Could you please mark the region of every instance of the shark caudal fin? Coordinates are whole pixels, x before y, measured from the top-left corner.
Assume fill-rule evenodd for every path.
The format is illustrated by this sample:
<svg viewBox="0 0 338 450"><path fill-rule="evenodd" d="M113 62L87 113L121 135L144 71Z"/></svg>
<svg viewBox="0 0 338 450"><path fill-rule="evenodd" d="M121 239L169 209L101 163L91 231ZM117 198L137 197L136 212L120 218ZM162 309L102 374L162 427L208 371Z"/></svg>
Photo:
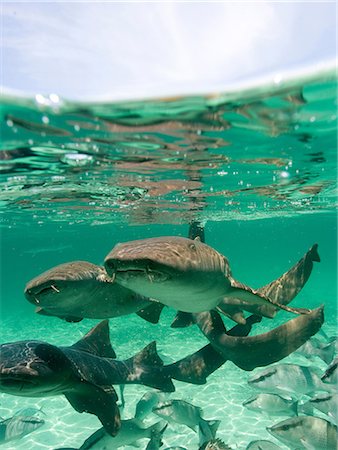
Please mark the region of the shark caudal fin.
<svg viewBox="0 0 338 450"><path fill-rule="evenodd" d="M318 244L314 244L300 260L286 272L277 279L274 280L270 283L258 289L257 291L272 300L273 303L277 303L281 305L286 305L290 303L303 288L310 276L313 268L313 262L320 262L320 257L318 253ZM278 310L276 307L266 305L260 307L260 313L265 316L271 318L275 316Z"/></svg>
<svg viewBox="0 0 338 450"><path fill-rule="evenodd" d="M160 316L163 309L165 305L161 303L157 302L153 302L152 304L136 312L137 315L147 321L153 324L157 324L159 321Z"/></svg>
<svg viewBox="0 0 338 450"><path fill-rule="evenodd" d="M130 377L135 377L132 379L140 381L139 383L158 389L164 392L174 392L175 388L170 376L164 369L164 364L157 352L155 340L134 356L124 361L130 372Z"/></svg>
<svg viewBox="0 0 338 450"><path fill-rule="evenodd" d="M108 433L115 437L120 427L120 415L116 403L118 399L115 391L112 385L102 385L96 384L89 379L75 366L71 359L66 354L67 348L65 350L49 344L41 344L36 347L35 352L38 357L43 360L56 377L60 377L60 391L63 382L65 386L62 392L75 410L79 412L87 412L96 415ZM74 347L68 347L74 350Z"/></svg>
<svg viewBox="0 0 338 450"><path fill-rule="evenodd" d="M116 354L111 345L109 334L109 324L108 320L103 320L97 325L93 328L83 337L77 342L68 348L70 348L78 351L82 351L94 355L102 357L111 358L116 358Z"/></svg>

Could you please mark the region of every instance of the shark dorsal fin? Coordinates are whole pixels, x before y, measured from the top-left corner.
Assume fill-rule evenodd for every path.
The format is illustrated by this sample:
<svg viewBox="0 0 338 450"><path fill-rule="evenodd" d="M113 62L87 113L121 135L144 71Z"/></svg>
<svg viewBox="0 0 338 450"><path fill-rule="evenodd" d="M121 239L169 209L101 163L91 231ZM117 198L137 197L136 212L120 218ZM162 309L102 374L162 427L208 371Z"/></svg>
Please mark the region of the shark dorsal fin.
<svg viewBox="0 0 338 450"><path fill-rule="evenodd" d="M109 334L109 327L108 320L103 320L97 325L93 328L82 338L77 342L70 347L72 349L89 353L97 356L111 358L116 358L116 354L111 345Z"/></svg>
<svg viewBox="0 0 338 450"><path fill-rule="evenodd" d="M161 367L163 366L163 362L159 356L157 352L156 346L156 342L154 341L149 344L132 358L134 366L135 365L146 365L152 367Z"/></svg>

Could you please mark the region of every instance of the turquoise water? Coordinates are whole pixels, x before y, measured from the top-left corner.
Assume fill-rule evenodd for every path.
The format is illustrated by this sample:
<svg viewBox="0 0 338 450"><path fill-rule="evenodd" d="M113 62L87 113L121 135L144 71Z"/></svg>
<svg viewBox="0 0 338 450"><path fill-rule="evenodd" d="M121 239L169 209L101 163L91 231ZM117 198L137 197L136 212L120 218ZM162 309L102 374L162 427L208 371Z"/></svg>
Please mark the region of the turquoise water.
<svg viewBox="0 0 338 450"><path fill-rule="evenodd" d="M25 99L7 97L2 100L2 137L0 157L1 257L1 343L31 339L43 340L56 345L71 345L99 321L85 319L79 323L66 323L56 318L36 315L32 306L24 299L23 290L29 280L55 265L72 260L86 260L99 265L117 242L166 235L187 236L190 221L197 220L204 223L207 243L228 257L235 278L257 289L276 278L297 262L314 243L318 243L321 262L315 264L310 280L291 305L312 308L325 303L325 322L322 328L330 335L336 335L337 303L337 141L336 81L333 74L329 72L272 87L268 86L237 93L128 103L75 104L65 102L56 96ZM228 362L209 377L206 386L194 386L175 381L176 391L170 397L186 400L203 408L205 418L222 420L217 436L236 449L244 449L252 439L268 439L285 448L267 433L265 428L279 420L244 409L241 405L253 392L246 382L250 374ZM63 396L36 399L0 394L0 417L7 417L22 407L41 405L46 415L46 424L40 429L18 441L3 445L3 449L51 449L64 446L80 447L83 441L101 425L94 415L76 413ZM171 362L202 347L207 342L196 327L173 329L169 326L176 312L166 309L158 325L152 325L133 315L110 319L111 341L120 360L131 356L155 339L164 362ZM163 449L173 445L180 445L190 450L198 449L198 435L182 425L166 429ZM123 418L132 417L138 400L149 388L132 384L126 388L126 405ZM323 371L327 365L317 358L309 360L296 352L282 361L314 366ZM270 330L291 317L286 313L279 313L274 320L265 319L255 328L254 333ZM141 441L141 448L145 448L148 441ZM150 416L147 421L154 422L156 417Z"/></svg>

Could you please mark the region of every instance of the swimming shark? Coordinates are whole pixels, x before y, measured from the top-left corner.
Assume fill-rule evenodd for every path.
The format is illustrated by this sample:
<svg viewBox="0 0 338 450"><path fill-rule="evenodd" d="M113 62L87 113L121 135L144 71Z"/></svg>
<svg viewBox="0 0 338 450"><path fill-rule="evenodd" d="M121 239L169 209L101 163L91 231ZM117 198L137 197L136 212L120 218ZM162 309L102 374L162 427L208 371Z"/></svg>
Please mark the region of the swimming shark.
<svg viewBox="0 0 338 450"><path fill-rule="evenodd" d="M64 395L76 411L92 413L97 416L109 434L116 435L120 426L120 414L116 403L118 399L113 385L122 384L141 384L167 392L173 392L175 388L172 379L194 384L205 384L207 377L221 366L227 360L209 344L196 352L168 365L164 365L157 353L155 341L151 343L133 357L123 361L116 360L116 355L110 343L108 320L103 320L76 343L68 347L58 347L42 341L24 341L2 344L0 348L0 392L18 396L37 397ZM259 321L259 317L251 317L246 325L236 325L229 333L245 336L250 332L253 324Z"/></svg>
<svg viewBox="0 0 338 450"><path fill-rule="evenodd" d="M301 312L272 300L261 292L235 280L232 276L227 258L211 247L203 243L199 237L192 239L175 236L169 236L132 241L116 245L105 259L104 264L107 272L117 283L134 291L139 294L156 300L179 311L197 313L214 309L222 302L222 304L240 301L246 303L256 305L266 305L296 313Z"/></svg>
<svg viewBox="0 0 338 450"><path fill-rule="evenodd" d="M84 261L74 261L61 264L50 269L29 281L26 286L24 292L26 299L37 307L36 312L43 315L56 316L71 322L78 322L85 318L105 319L129 314L135 312L149 322L157 323L162 309L164 305L154 302L112 281L103 267Z"/></svg>

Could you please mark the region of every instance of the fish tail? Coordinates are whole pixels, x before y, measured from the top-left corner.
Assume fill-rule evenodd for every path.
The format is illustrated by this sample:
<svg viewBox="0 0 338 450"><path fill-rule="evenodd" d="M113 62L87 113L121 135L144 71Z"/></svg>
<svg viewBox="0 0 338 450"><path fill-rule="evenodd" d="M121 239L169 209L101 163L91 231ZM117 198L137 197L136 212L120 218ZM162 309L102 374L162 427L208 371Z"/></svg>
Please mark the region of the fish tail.
<svg viewBox="0 0 338 450"><path fill-rule="evenodd" d="M299 414L299 400L296 400L291 406L291 410L294 412L295 416L298 416Z"/></svg>
<svg viewBox="0 0 338 450"><path fill-rule="evenodd" d="M164 433L168 426L168 423L162 420L158 422L157 422L149 427L148 429L147 427L148 434L149 432L148 437L151 438L156 436L158 437L162 437Z"/></svg>

